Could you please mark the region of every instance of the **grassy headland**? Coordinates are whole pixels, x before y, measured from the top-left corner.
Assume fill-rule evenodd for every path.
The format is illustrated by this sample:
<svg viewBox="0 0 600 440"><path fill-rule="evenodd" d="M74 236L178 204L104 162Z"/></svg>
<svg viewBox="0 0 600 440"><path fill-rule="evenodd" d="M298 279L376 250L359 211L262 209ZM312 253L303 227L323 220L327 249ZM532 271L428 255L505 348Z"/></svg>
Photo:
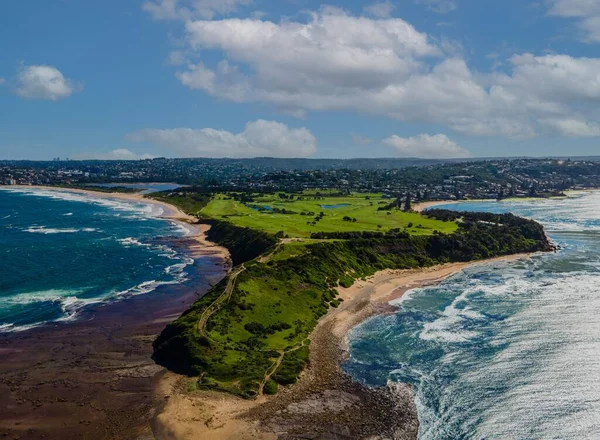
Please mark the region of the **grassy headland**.
<svg viewBox="0 0 600 440"><path fill-rule="evenodd" d="M332 307L339 307L338 286L349 287L357 280L384 269L410 269L450 262L478 260L510 254L550 250L551 246L538 223L510 215L461 213L439 210L430 211L426 215L400 211L377 194L359 195L276 194L267 196L235 193L214 195L210 200L203 198L192 213L213 224L208 238L230 249L236 267L227 278L213 288L178 319L167 326L154 343L154 359L177 372L199 377L198 383L201 387L222 390L246 397L277 392L278 386L294 383L309 360L309 335L319 319ZM191 194L174 193L161 199L186 209Z"/></svg>
<svg viewBox="0 0 600 440"><path fill-rule="evenodd" d="M387 198L383 198L381 194L363 194L335 195L330 192L310 192L312 193L292 194L281 193L265 195L233 193L227 194L216 194L200 213L202 217L227 221L236 225L260 230L273 234L283 231L290 237L309 237L316 232L379 231L385 232L397 228L406 228L412 235L430 235L435 230L446 233L454 232L457 228L456 223L440 221L422 216L416 213L403 211L396 209L386 209L394 200Z"/></svg>

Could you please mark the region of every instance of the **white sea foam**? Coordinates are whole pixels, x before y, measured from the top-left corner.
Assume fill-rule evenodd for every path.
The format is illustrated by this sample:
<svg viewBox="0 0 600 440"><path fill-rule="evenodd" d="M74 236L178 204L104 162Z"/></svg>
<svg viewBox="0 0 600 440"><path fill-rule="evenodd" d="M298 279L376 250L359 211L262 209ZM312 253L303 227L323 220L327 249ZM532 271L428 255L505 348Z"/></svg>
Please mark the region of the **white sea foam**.
<svg viewBox="0 0 600 440"><path fill-rule="evenodd" d="M562 252L535 257L531 260L467 270L437 287L413 290L396 304L401 306L396 317L379 317L367 322L350 334L350 346L356 349L348 363L360 365L354 371L367 381L371 372L379 378L387 372L393 380L413 380L417 391L416 402L420 422L419 440L484 439L488 440L527 439L596 440L600 432L600 377L598 373L600 348L600 193L589 193L565 200L521 201L483 204L488 210L499 210L498 206L543 222L552 239L561 244Z"/></svg>
<svg viewBox="0 0 600 440"><path fill-rule="evenodd" d="M150 280L141 283L131 288L113 294L117 297L128 297L141 295L149 293L155 290L159 287L165 285L171 285L180 284L180 281L176 280L170 281L165 281Z"/></svg>
<svg viewBox="0 0 600 440"><path fill-rule="evenodd" d="M17 305L25 305L38 302L51 302L62 301L69 297L73 297L86 291L88 288L81 288L77 289L53 289L38 291L25 292L1 298L4 304Z"/></svg>
<svg viewBox="0 0 600 440"><path fill-rule="evenodd" d="M103 302L105 298L101 297L83 299L76 296L84 292L89 288L81 288L79 289L53 289L42 291L25 292L18 294L2 298L3 306L15 307L22 306L30 306L39 303L53 303L59 306L64 315L54 320L56 322L63 322L75 320L78 314L83 308L92 304ZM24 325L4 324L0 326L0 333L25 331L47 323L48 322L40 322Z"/></svg>
<svg viewBox="0 0 600 440"><path fill-rule="evenodd" d="M126 247L135 246L137 246L148 247L152 245L144 243L141 242L137 239L133 237L128 237L121 239L117 239L117 241Z"/></svg>
<svg viewBox="0 0 600 440"><path fill-rule="evenodd" d="M13 333L30 330L46 323L36 323L34 324L24 325L4 324L0 325L0 333Z"/></svg>
<svg viewBox="0 0 600 440"><path fill-rule="evenodd" d="M27 292L2 299L3 304L9 307L14 306L31 305L36 303L51 302L59 306L63 313L62 317L53 321L70 321L76 319L81 309L90 304L108 301L122 297L145 294L155 290L161 286L181 283L187 280L186 267L194 262L192 259L180 256L177 251L166 245L151 243L145 243L138 237L126 237L118 240L124 247L138 246L151 248L155 250L163 257L173 260L173 264L164 269L165 280L158 279L144 282L123 291L110 293L89 299L78 298L79 291L57 289L37 292ZM37 188L17 188L8 190L29 196L42 196L52 199L88 203L106 207L112 211L109 215L141 221L164 214L163 208L159 205L151 203L125 201L63 191L46 190ZM80 227L53 227L49 225L34 224L21 230L36 234L67 234L88 233L100 231L96 228ZM171 230L173 235L186 235L190 233L189 229L180 223L169 220L172 226ZM27 330L41 323L24 326L0 325L0 332ZM74 212L66 212L61 215L68 217L72 216ZM111 237L104 237L100 240L115 240Z"/></svg>
<svg viewBox="0 0 600 440"><path fill-rule="evenodd" d="M80 228L82 229L74 228L49 228L45 226L32 226L23 230L26 232L32 233L47 234L62 234L67 233L90 232L94 232L98 230L94 228Z"/></svg>
<svg viewBox="0 0 600 440"><path fill-rule="evenodd" d="M40 196L60 200L89 203L107 207L117 211L131 212L145 216L156 217L162 215L163 210L160 206L156 204L118 199L114 199L109 196L103 195L87 194L58 190L51 190L33 187L31 188L14 188L4 189L7 191L16 192L32 196Z"/></svg>

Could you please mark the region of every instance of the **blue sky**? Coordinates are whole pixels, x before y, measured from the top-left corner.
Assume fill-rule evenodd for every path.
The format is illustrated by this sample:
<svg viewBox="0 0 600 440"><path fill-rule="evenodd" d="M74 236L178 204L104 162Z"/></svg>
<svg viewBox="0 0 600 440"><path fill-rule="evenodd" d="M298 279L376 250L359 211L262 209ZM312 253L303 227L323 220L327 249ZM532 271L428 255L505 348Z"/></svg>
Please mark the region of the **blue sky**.
<svg viewBox="0 0 600 440"><path fill-rule="evenodd" d="M529 155L600 155L600 0L410 0L388 1L234 0L104 0L98 3L75 0L3 0L0 10L0 159L97 158L267 156L290 157L451 157Z"/></svg>

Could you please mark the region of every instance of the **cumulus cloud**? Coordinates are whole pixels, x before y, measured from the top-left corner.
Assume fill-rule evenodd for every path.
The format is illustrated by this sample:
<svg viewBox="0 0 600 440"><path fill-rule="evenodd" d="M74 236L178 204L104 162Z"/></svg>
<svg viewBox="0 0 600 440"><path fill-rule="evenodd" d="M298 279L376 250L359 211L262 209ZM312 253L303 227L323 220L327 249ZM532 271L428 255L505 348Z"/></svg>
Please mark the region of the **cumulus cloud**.
<svg viewBox="0 0 600 440"><path fill-rule="evenodd" d="M548 127L554 129L559 134L571 137L595 137L600 136L600 123L586 120L584 119L548 119L543 121Z"/></svg>
<svg viewBox="0 0 600 440"><path fill-rule="evenodd" d="M57 68L45 65L33 65L31 66L24 66L19 70L17 79L18 83L16 92L20 97L31 99L58 100L69 96L80 89L81 87L65 77Z"/></svg>
<svg viewBox="0 0 600 440"><path fill-rule="evenodd" d="M549 15L575 19L582 33L582 39L589 42L594 43L600 42L600 2L596 0L548 0L549 8Z"/></svg>
<svg viewBox="0 0 600 440"><path fill-rule="evenodd" d="M383 140L383 143L396 149L402 157L410 157L443 159L452 158L466 158L471 156L470 152L458 145L443 134L431 135L425 134L421 134L413 137L405 138L394 135Z"/></svg>
<svg viewBox="0 0 600 440"><path fill-rule="evenodd" d="M396 6L388 0L384 1L378 2L372 4L364 7L364 12L375 17L385 18L390 17L392 13Z"/></svg>
<svg viewBox="0 0 600 440"><path fill-rule="evenodd" d="M454 0L415 0L415 3L424 5L430 10L437 13L441 14L445 14L455 10L457 6Z"/></svg>
<svg viewBox="0 0 600 440"><path fill-rule="evenodd" d="M155 0L145 2L142 7L146 11L156 20L188 20L196 18L212 19L214 16L228 14L236 12L240 6L250 5L251 0Z"/></svg>
<svg viewBox="0 0 600 440"><path fill-rule="evenodd" d="M243 132L236 134L223 130L216 130L211 128L199 129L184 128L166 129L146 129L130 133L127 137L128 141L150 143L163 148L176 150L180 156L190 157L309 157L317 151L317 140L307 128L292 129L282 123L273 121L257 120L246 125Z"/></svg>
<svg viewBox="0 0 600 440"><path fill-rule="evenodd" d="M483 136L498 135L516 138L527 138L546 133L556 133L557 122L583 120L588 128L600 119L600 58L578 58L565 55L548 55L518 54L507 60L507 71L487 73L474 72L453 45L435 41L400 18L356 17L338 8L324 7L310 15L307 21L285 20L279 23L257 19L192 20L186 23L186 50L195 57L207 51L222 53L222 59L214 64L188 62L175 74L186 87L234 102L265 102L288 114L302 117L309 111L354 111L386 116L406 122L442 124L461 134ZM589 136L587 129L580 136Z"/></svg>

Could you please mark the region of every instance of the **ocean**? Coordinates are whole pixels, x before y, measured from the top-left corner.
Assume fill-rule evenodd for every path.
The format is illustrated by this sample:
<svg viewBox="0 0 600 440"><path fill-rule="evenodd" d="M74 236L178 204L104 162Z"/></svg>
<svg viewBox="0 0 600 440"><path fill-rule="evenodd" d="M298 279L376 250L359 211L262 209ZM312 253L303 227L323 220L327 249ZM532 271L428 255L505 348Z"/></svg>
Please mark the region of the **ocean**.
<svg viewBox="0 0 600 440"><path fill-rule="evenodd" d="M392 315L374 317L354 329L348 337L350 356L343 368L358 381L373 386L385 385L389 380L413 384L420 424L419 440L503 439L600 439L600 192L576 193L567 199L464 203L442 207L447 209L513 213L535 219L543 223L552 240L562 248L558 253L537 255L529 260L472 267L435 286L412 290L395 302L399 310Z"/></svg>
<svg viewBox="0 0 600 440"><path fill-rule="evenodd" d="M90 305L153 292L161 286L184 283L190 279L193 260L174 244L174 239L183 237L190 232L183 226L174 222L156 218L163 212L159 206L146 203L94 197L62 191L21 188L0 190L0 332L24 330L45 323L75 320L83 308Z"/></svg>

